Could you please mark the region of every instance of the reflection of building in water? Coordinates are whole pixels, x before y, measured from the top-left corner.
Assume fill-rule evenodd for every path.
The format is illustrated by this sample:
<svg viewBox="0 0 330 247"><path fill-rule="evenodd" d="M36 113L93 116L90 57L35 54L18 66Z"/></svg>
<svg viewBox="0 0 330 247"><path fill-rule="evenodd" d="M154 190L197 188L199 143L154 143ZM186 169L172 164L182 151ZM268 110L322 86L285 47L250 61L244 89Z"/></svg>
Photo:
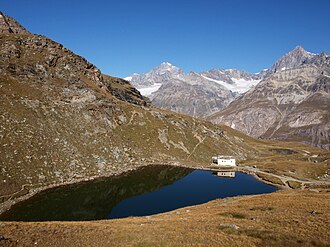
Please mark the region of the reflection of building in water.
<svg viewBox="0 0 330 247"><path fill-rule="evenodd" d="M220 155L212 157L212 162L214 165L223 166L236 166L235 158L232 156L227 156Z"/></svg>
<svg viewBox="0 0 330 247"><path fill-rule="evenodd" d="M217 172L213 172L213 175L215 175L219 177L225 177L234 178L236 174L235 175L235 171L221 171Z"/></svg>

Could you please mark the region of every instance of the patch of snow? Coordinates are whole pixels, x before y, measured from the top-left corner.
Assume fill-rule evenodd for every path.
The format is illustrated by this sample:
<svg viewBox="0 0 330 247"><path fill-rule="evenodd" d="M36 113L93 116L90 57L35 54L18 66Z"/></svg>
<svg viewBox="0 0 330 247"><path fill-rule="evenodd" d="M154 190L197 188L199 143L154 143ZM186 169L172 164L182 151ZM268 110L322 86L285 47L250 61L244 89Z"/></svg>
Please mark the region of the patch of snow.
<svg viewBox="0 0 330 247"><path fill-rule="evenodd" d="M231 78L232 82L233 80L235 84L229 84L223 81L213 79L202 75L202 77L210 81L216 82L217 83L223 86L229 90L233 92L236 92L240 94L244 93L254 86L260 82L260 80L247 80L240 78L242 79Z"/></svg>
<svg viewBox="0 0 330 247"><path fill-rule="evenodd" d="M308 52L306 53L313 56L318 54L316 54L311 52L305 51Z"/></svg>
<svg viewBox="0 0 330 247"><path fill-rule="evenodd" d="M286 67L282 67L284 68L281 68L281 72L282 71L286 70Z"/></svg>
<svg viewBox="0 0 330 247"><path fill-rule="evenodd" d="M169 66L174 66L172 64L168 62L164 62L163 64L165 64Z"/></svg>
<svg viewBox="0 0 330 247"><path fill-rule="evenodd" d="M221 85L230 90L232 89L229 89L233 86L223 81L213 79L203 75L201 75L203 78L213 82L215 82Z"/></svg>
<svg viewBox="0 0 330 247"><path fill-rule="evenodd" d="M244 93L254 86L258 84L261 80L246 80L242 78L241 79L231 78L235 83L236 90L233 92Z"/></svg>
<svg viewBox="0 0 330 247"><path fill-rule="evenodd" d="M133 77L131 76L127 76L129 77L125 77L124 80L131 81Z"/></svg>
<svg viewBox="0 0 330 247"><path fill-rule="evenodd" d="M154 92L155 92L160 88L162 84L160 83L154 83L153 85L146 87L141 88L137 88L137 89L141 94L141 95L145 96L149 96Z"/></svg>

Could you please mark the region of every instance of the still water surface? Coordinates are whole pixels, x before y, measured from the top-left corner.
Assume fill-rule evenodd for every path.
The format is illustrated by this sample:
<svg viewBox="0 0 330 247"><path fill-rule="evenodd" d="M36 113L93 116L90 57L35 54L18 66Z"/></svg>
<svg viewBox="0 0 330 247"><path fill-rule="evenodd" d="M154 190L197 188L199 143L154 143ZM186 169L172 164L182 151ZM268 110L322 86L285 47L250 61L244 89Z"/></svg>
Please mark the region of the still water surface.
<svg viewBox="0 0 330 247"><path fill-rule="evenodd" d="M238 172L237 171L234 178L220 177L209 171L194 170L183 168L167 166L153 166L151 167L145 167L119 176L51 189L40 193L33 197L12 207L13 208L0 216L0 220L28 221L75 220L93 220L119 218L131 216L144 216L168 211L182 207L203 203L214 199L240 195L269 193L277 190L277 188L263 183L257 180L252 176Z"/></svg>

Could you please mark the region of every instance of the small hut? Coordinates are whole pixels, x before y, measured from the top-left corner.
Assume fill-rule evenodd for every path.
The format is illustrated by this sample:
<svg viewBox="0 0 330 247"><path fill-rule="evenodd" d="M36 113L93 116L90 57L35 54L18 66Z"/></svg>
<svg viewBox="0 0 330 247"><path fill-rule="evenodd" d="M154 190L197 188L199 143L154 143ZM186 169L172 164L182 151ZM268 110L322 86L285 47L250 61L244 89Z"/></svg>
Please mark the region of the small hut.
<svg viewBox="0 0 330 247"><path fill-rule="evenodd" d="M229 156L220 155L212 157L212 164L219 166L232 166L230 167L236 166L236 161L234 157L233 156Z"/></svg>

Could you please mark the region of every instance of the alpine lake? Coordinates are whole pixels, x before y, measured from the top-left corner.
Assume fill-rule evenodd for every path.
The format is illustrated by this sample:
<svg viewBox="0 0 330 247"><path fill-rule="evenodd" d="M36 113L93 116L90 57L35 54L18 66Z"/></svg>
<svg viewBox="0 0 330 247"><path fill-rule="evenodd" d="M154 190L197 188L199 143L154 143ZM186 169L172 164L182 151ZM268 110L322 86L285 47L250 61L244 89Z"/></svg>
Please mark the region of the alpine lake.
<svg viewBox="0 0 330 247"><path fill-rule="evenodd" d="M274 192L277 188L263 183L252 176L239 172L215 172L168 166L157 165L145 167L116 176L75 184L57 187L43 191L24 201L17 203L0 216L0 221L84 221L120 218L132 216L144 216L166 212L179 208L204 203L216 199L241 195L260 194Z"/></svg>

